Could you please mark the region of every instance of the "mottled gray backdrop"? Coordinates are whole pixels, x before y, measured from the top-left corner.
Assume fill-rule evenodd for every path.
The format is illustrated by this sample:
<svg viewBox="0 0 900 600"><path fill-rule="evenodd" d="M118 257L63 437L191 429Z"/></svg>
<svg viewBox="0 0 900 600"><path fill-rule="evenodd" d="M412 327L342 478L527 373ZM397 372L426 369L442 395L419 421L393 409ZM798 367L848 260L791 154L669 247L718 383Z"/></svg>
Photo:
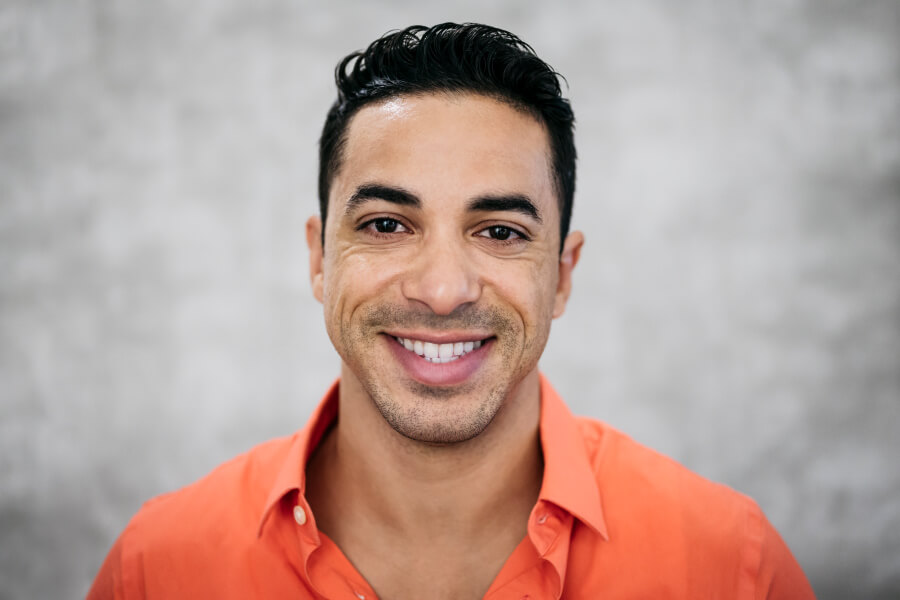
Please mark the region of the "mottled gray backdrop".
<svg viewBox="0 0 900 600"><path fill-rule="evenodd" d="M555 326L543 366L576 412L600 417L701 473L756 497L796 554L821 598L900 598L900 2L846 0L547 2L372 2L4 0L0 4L0 597L41 599L83 596L113 539L146 498L190 482L239 451L300 427L339 367L307 284L304 220L315 210L316 140L332 96L332 67L340 57L392 28L448 20L482 21L515 30L567 78L578 121L580 168L574 224L588 236L569 311Z"/></svg>

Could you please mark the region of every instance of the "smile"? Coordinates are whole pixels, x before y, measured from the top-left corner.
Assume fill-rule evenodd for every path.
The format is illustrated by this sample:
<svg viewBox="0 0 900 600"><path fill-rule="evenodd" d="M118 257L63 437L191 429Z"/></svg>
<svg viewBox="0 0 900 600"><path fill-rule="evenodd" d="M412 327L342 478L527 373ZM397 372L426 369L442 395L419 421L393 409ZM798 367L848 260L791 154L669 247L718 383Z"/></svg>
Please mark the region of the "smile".
<svg viewBox="0 0 900 600"><path fill-rule="evenodd" d="M437 364L452 362L481 347L482 341L472 341L443 343L439 344L406 338L395 337L393 338L407 350L416 354L429 362Z"/></svg>

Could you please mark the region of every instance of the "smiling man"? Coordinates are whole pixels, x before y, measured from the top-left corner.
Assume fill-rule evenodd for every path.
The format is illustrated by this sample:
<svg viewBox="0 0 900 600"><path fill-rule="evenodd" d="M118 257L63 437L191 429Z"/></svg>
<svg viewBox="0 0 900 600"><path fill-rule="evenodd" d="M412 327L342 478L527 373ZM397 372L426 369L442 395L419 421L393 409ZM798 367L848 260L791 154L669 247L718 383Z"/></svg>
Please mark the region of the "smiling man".
<svg viewBox="0 0 900 600"><path fill-rule="evenodd" d="M90 598L571 598L810 598L813 594L795 559L752 500L692 473L597 421L574 418L537 369L553 320L564 312L584 236L569 230L575 171L572 111L561 94L557 75L513 34L486 26L445 24L430 28L414 27L377 39L366 51L349 55L337 69L338 98L328 116L320 143L320 215L307 223L312 289L323 306L328 335L341 358L341 375L305 428L292 437L271 441L224 465L194 485L146 503L116 542L94 583Z"/></svg>

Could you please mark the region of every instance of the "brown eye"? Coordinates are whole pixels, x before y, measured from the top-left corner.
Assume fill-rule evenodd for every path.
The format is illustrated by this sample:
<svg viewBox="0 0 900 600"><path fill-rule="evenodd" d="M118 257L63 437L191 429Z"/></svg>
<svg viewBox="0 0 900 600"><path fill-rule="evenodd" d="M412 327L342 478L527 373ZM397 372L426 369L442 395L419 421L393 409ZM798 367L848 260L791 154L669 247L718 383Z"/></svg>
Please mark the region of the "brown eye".
<svg viewBox="0 0 900 600"><path fill-rule="evenodd" d="M477 235L494 241L511 243L519 241L526 241L530 240L527 236L518 230L508 226L502 225L493 225L479 231Z"/></svg>
<svg viewBox="0 0 900 600"><path fill-rule="evenodd" d="M380 233L394 233L399 225L399 222L393 219L384 218L382 219L377 219L374 223L376 230Z"/></svg>
<svg viewBox="0 0 900 600"><path fill-rule="evenodd" d="M379 217L366 222L357 229L362 230L368 230L373 233L378 234L383 234L387 235L397 233L407 232L407 229L399 220L388 217Z"/></svg>
<svg viewBox="0 0 900 600"><path fill-rule="evenodd" d="M509 239L513 232L510 228L502 226L494 226L489 228L490 236L494 239L504 241Z"/></svg>

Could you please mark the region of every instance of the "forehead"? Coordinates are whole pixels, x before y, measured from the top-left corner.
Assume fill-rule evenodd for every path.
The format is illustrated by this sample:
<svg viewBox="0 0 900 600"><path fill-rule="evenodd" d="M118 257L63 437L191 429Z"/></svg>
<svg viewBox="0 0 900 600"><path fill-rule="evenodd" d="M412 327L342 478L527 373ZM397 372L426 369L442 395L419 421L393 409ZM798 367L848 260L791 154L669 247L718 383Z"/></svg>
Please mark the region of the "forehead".
<svg viewBox="0 0 900 600"><path fill-rule="evenodd" d="M363 183L374 181L402 186L428 198L469 197L486 193L520 193L555 204L552 184L549 139L546 129L534 116L507 103L481 95L454 93L436 93L396 97L366 106L353 117L348 128L341 167L334 181L333 192L346 199L348 191Z"/></svg>

